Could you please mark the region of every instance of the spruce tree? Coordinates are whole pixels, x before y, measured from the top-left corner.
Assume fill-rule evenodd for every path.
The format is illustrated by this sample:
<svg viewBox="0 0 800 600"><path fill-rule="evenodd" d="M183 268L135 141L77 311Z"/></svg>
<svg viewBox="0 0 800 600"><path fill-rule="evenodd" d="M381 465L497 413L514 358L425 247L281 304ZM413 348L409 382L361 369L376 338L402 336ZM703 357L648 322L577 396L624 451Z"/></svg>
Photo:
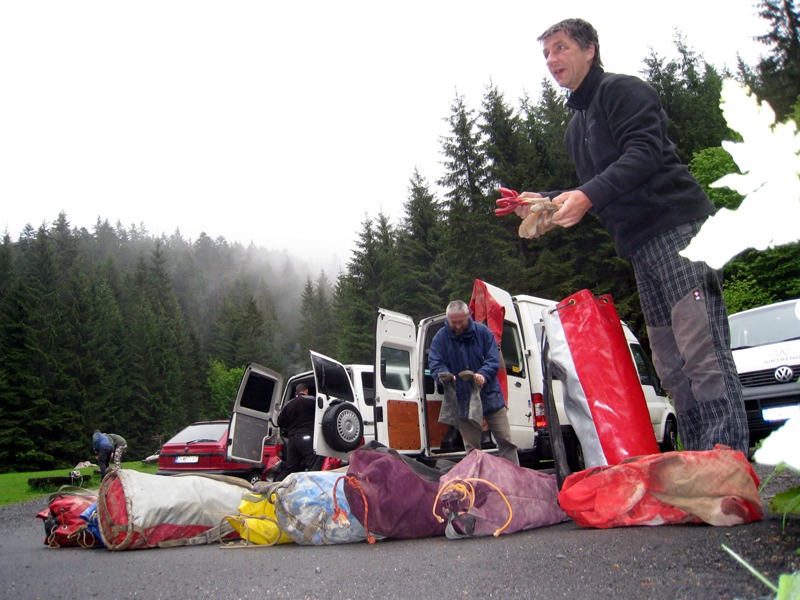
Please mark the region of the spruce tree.
<svg viewBox="0 0 800 600"><path fill-rule="evenodd" d="M410 182L409 197L404 206L404 215L397 232L397 251L398 263L397 276L387 282L389 303L386 308L406 314L417 320L440 311L445 307L447 296L443 293L446 270L441 262L443 232L442 211L423 177L416 168Z"/></svg>
<svg viewBox="0 0 800 600"><path fill-rule="evenodd" d="M373 340L377 309L384 301L382 294L388 272L381 271L391 259L385 253L392 253L391 240L383 239L390 231L386 217L380 214L378 228L372 220L366 217L362 224L362 229L356 242L356 247L344 273L339 275L334 295L334 313L336 349L335 357L342 363L372 363L374 346Z"/></svg>
<svg viewBox="0 0 800 600"><path fill-rule="evenodd" d="M792 115L795 106L800 98L800 16L793 0L760 0L758 15L769 23L769 32L755 38L770 50L770 54L762 58L754 69L739 66L746 83L752 87L760 99L768 101L780 121Z"/></svg>
<svg viewBox="0 0 800 600"><path fill-rule="evenodd" d="M688 165L695 153L709 147L719 146L723 139L730 139L731 133L720 109L720 97L722 85L722 77L713 66L705 63L686 43L682 35L676 34L675 43L680 59L667 60L656 55L653 50L645 60L645 78L656 90L669 120L667 134L676 147L677 155Z"/></svg>
<svg viewBox="0 0 800 600"><path fill-rule="evenodd" d="M490 281L504 281L513 270L508 261L507 234L494 215L496 192L493 185L486 155L483 150L483 140L478 124L479 116L466 106L463 97L457 96L451 107L451 113L448 120L451 130L449 135L441 138L443 162L445 173L437 183L446 190L444 203L446 227L443 238L443 250L440 256L442 268L446 268L448 276L444 290L448 298L461 298L468 301L475 278Z"/></svg>

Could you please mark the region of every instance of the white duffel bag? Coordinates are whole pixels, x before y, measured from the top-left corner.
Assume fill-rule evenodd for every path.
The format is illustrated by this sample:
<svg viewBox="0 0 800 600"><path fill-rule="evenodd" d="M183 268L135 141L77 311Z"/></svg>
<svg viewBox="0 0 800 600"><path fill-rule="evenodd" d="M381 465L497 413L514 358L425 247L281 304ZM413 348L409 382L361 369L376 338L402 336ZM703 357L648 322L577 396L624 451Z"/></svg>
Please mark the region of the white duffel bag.
<svg viewBox="0 0 800 600"><path fill-rule="evenodd" d="M239 478L211 475L162 476L146 474L131 470L112 471L103 479L98 495L97 515L100 532L106 547L112 550L126 550L183 545L190 540L193 544L217 541L231 531L220 532L219 526L226 515L237 514L243 495L252 489L249 483ZM213 530L215 537L209 535Z"/></svg>

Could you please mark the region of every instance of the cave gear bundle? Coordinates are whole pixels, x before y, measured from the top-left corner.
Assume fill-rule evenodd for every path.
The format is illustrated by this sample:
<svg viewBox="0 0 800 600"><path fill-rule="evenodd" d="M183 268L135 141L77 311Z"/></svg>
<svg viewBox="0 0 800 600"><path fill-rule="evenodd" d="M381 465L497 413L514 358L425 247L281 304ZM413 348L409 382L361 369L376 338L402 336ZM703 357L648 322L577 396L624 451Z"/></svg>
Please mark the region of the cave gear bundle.
<svg viewBox="0 0 800 600"><path fill-rule="evenodd" d="M620 320L610 296L595 297L589 290L582 290L568 297L554 307L543 311L543 317L553 371L560 373L564 392L564 409L580 443L586 467L617 464L629 457L659 453L642 388Z"/></svg>
<svg viewBox="0 0 800 600"><path fill-rule="evenodd" d="M685 451L630 458L615 466L601 466L575 473L566 478L559 496L559 502L564 511L582 527L607 528L622 526L703 523L720 526L730 526L760 520L764 514L758 489L759 479L743 453L719 445L713 451Z"/></svg>
<svg viewBox="0 0 800 600"><path fill-rule="evenodd" d="M445 524L438 522L430 511L439 490L439 479L445 472L425 465L377 443L354 451L351 455L343 490L355 518L371 533L389 538L408 539L442 536L445 532Z"/></svg>
<svg viewBox="0 0 800 600"><path fill-rule="evenodd" d="M503 458L492 455L479 450L474 450L441 477L434 512L437 519L441 522L447 521L445 534L451 539L465 537L507 534L554 524L568 519L557 503L558 489L555 475L520 467Z"/></svg>
<svg viewBox="0 0 800 600"><path fill-rule="evenodd" d="M274 505L278 524L283 532L299 545L328 545L357 542L367 539L367 533L361 523L353 517L346 498L343 494L335 495L335 487L339 479L343 477L343 473L333 471L307 472L293 473L273 488L275 495Z"/></svg>
<svg viewBox="0 0 800 600"><path fill-rule="evenodd" d="M164 477L125 469L112 471L103 479L98 495L97 518L101 534L107 548L114 550L124 550L181 545L188 543L207 543L216 539L202 538L202 534L210 531L219 532L218 526L225 516L236 513L244 492L252 490L250 484L243 479L216 475L196 475Z"/></svg>

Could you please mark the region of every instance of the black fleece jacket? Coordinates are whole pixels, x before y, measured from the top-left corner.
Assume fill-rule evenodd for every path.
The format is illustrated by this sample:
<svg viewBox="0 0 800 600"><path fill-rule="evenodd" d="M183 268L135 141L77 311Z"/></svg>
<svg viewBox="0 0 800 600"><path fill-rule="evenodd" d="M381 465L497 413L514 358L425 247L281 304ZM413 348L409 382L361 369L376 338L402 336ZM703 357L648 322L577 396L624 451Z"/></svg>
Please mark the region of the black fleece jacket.
<svg viewBox="0 0 800 600"><path fill-rule="evenodd" d="M301 394L296 396L284 406L278 416L277 424L281 431L282 435L288 438L297 435L313 435L314 431L315 407L315 401L313 397Z"/></svg>
<svg viewBox="0 0 800 600"><path fill-rule="evenodd" d="M590 212L596 214L614 239L619 255L628 259L647 239L683 224L712 215L715 209L705 193L676 154L674 145L667 137L667 117L654 88L637 77L607 73L594 66L581 84L569 97L567 104L575 113L569 124L565 138L566 147L575 165L580 182L579 189L587 195L593 206Z"/></svg>

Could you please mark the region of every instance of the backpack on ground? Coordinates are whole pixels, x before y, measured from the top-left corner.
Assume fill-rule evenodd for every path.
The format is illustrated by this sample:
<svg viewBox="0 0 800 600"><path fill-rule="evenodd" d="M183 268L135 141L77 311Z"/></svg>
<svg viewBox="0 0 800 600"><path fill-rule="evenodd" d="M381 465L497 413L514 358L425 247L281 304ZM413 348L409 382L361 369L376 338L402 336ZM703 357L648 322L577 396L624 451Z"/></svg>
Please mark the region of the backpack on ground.
<svg viewBox="0 0 800 600"><path fill-rule="evenodd" d="M101 540L89 530L88 523L82 516L84 512L97 502L97 497L94 492L78 487L70 486L63 486L48 498L48 508L35 516L43 520L45 532L44 544L52 548L80 546L86 548L94 547L102 544Z"/></svg>
<svg viewBox="0 0 800 600"><path fill-rule="evenodd" d="M226 520L238 533L244 545L263 545L268 546L293 542L292 538L282 531L278 523L275 511L275 494L269 489L263 493L251 493L245 494L239 507L239 514L227 516ZM223 547L229 545L222 541Z"/></svg>

